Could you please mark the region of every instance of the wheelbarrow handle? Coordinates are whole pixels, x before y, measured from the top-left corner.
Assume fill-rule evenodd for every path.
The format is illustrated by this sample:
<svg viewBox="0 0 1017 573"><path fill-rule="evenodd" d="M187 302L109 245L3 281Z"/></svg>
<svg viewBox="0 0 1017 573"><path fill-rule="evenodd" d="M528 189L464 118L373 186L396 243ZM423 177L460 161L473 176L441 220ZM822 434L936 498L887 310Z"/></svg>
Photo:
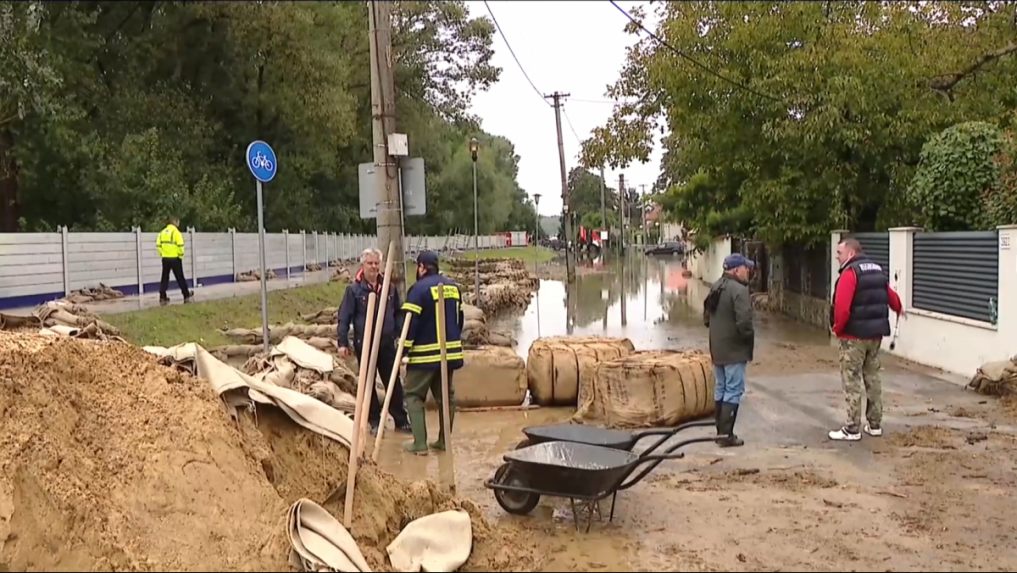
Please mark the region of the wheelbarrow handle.
<svg viewBox="0 0 1017 573"><path fill-rule="evenodd" d="M639 482L658 465L664 460L681 459L684 457L684 453L676 451L686 446L697 443L702 443L715 442L719 439L723 439L726 436L711 436L709 437L700 437L681 441L670 447L664 453L645 455L632 462L631 466L627 474L620 480L618 488L619 491L627 489ZM633 472L645 464L645 465L638 474L632 477Z"/></svg>
<svg viewBox="0 0 1017 573"><path fill-rule="evenodd" d="M656 441L641 454L643 456L649 455L660 447L668 440L675 435L684 430L697 427L711 427L715 426L715 421L696 421L680 425L674 428L659 429L647 430L642 432L638 432L636 440L633 445L643 438L649 436L658 435L662 437Z"/></svg>

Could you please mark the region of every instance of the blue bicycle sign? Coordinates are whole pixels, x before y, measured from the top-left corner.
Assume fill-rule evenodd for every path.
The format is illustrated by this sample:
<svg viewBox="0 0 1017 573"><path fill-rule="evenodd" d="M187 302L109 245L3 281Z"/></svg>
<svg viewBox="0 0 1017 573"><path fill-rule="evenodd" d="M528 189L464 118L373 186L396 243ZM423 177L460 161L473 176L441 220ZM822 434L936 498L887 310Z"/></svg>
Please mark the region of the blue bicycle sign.
<svg viewBox="0 0 1017 573"><path fill-rule="evenodd" d="M277 169L277 163L275 154L271 147L266 143L260 140L252 142L248 147L246 155L247 159L247 164L253 176L260 182L269 182L275 177Z"/></svg>

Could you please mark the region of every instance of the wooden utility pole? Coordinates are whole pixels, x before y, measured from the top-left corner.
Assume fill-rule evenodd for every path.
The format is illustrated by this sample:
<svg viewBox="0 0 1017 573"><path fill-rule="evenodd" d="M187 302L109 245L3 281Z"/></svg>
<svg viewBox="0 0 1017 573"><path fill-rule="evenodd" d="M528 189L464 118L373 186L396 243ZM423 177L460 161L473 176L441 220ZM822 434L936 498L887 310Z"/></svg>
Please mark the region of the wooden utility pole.
<svg viewBox="0 0 1017 573"><path fill-rule="evenodd" d="M545 97L553 100L553 105L555 112L558 150L559 154L565 234L565 249L567 277L567 283L575 283L575 253L570 244L573 239L572 214L569 191L568 191L561 120L561 98L567 98L571 94L563 94L556 92L551 95Z"/></svg>
<svg viewBox="0 0 1017 573"><path fill-rule="evenodd" d="M373 160L379 172L377 179L377 224L378 244L386 247L395 243L394 251L397 258L393 265L391 284L401 293L405 293L405 250L403 244L403 225L401 191L398 179L399 175L398 159L390 155L388 147L388 137L395 132L395 96L391 50L391 2L370 0L369 5L369 27L373 141L374 147Z"/></svg>
<svg viewBox="0 0 1017 573"><path fill-rule="evenodd" d="M624 177L624 173L620 173L619 176L618 209L619 207L620 229L621 240L620 242L622 255L625 253L626 245L626 213L625 209L626 197Z"/></svg>

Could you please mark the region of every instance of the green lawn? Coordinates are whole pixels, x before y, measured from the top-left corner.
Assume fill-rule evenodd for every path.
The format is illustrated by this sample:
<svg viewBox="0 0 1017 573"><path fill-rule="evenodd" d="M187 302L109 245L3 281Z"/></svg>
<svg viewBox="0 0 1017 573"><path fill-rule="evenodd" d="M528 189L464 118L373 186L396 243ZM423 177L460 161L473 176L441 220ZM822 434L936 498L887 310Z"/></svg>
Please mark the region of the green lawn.
<svg viewBox="0 0 1017 573"><path fill-rule="evenodd" d="M171 346L186 342L196 342L209 348L230 343L218 330L237 327L246 328L260 328L261 320L260 294L214 300L185 305L179 304L124 313L105 315L104 319L121 329L125 339L137 345ZM327 307L340 305L346 283L334 282L268 292L270 324L280 324L297 320L300 314L312 313Z"/></svg>
<svg viewBox="0 0 1017 573"><path fill-rule="evenodd" d="M543 262L551 261L556 256L553 250L541 247L536 248L529 246L527 247L511 247L496 249L479 250L476 258L484 259L499 258L514 258L523 260L532 263L536 261ZM464 252L465 259L474 260L474 253L471 249Z"/></svg>

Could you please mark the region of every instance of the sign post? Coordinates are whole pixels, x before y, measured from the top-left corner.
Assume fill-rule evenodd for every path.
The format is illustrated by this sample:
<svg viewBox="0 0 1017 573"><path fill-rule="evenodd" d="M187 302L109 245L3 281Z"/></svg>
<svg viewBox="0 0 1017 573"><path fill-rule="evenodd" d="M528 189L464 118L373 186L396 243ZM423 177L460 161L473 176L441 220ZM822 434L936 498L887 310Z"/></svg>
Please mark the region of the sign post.
<svg viewBox="0 0 1017 573"><path fill-rule="evenodd" d="M263 184L272 180L276 174L277 168L276 155L270 146L264 142L259 140L253 142L248 146L246 154L248 166L256 181L260 265L261 301L263 344L265 353L269 352L269 327L267 307L267 278L264 219L263 194Z"/></svg>

